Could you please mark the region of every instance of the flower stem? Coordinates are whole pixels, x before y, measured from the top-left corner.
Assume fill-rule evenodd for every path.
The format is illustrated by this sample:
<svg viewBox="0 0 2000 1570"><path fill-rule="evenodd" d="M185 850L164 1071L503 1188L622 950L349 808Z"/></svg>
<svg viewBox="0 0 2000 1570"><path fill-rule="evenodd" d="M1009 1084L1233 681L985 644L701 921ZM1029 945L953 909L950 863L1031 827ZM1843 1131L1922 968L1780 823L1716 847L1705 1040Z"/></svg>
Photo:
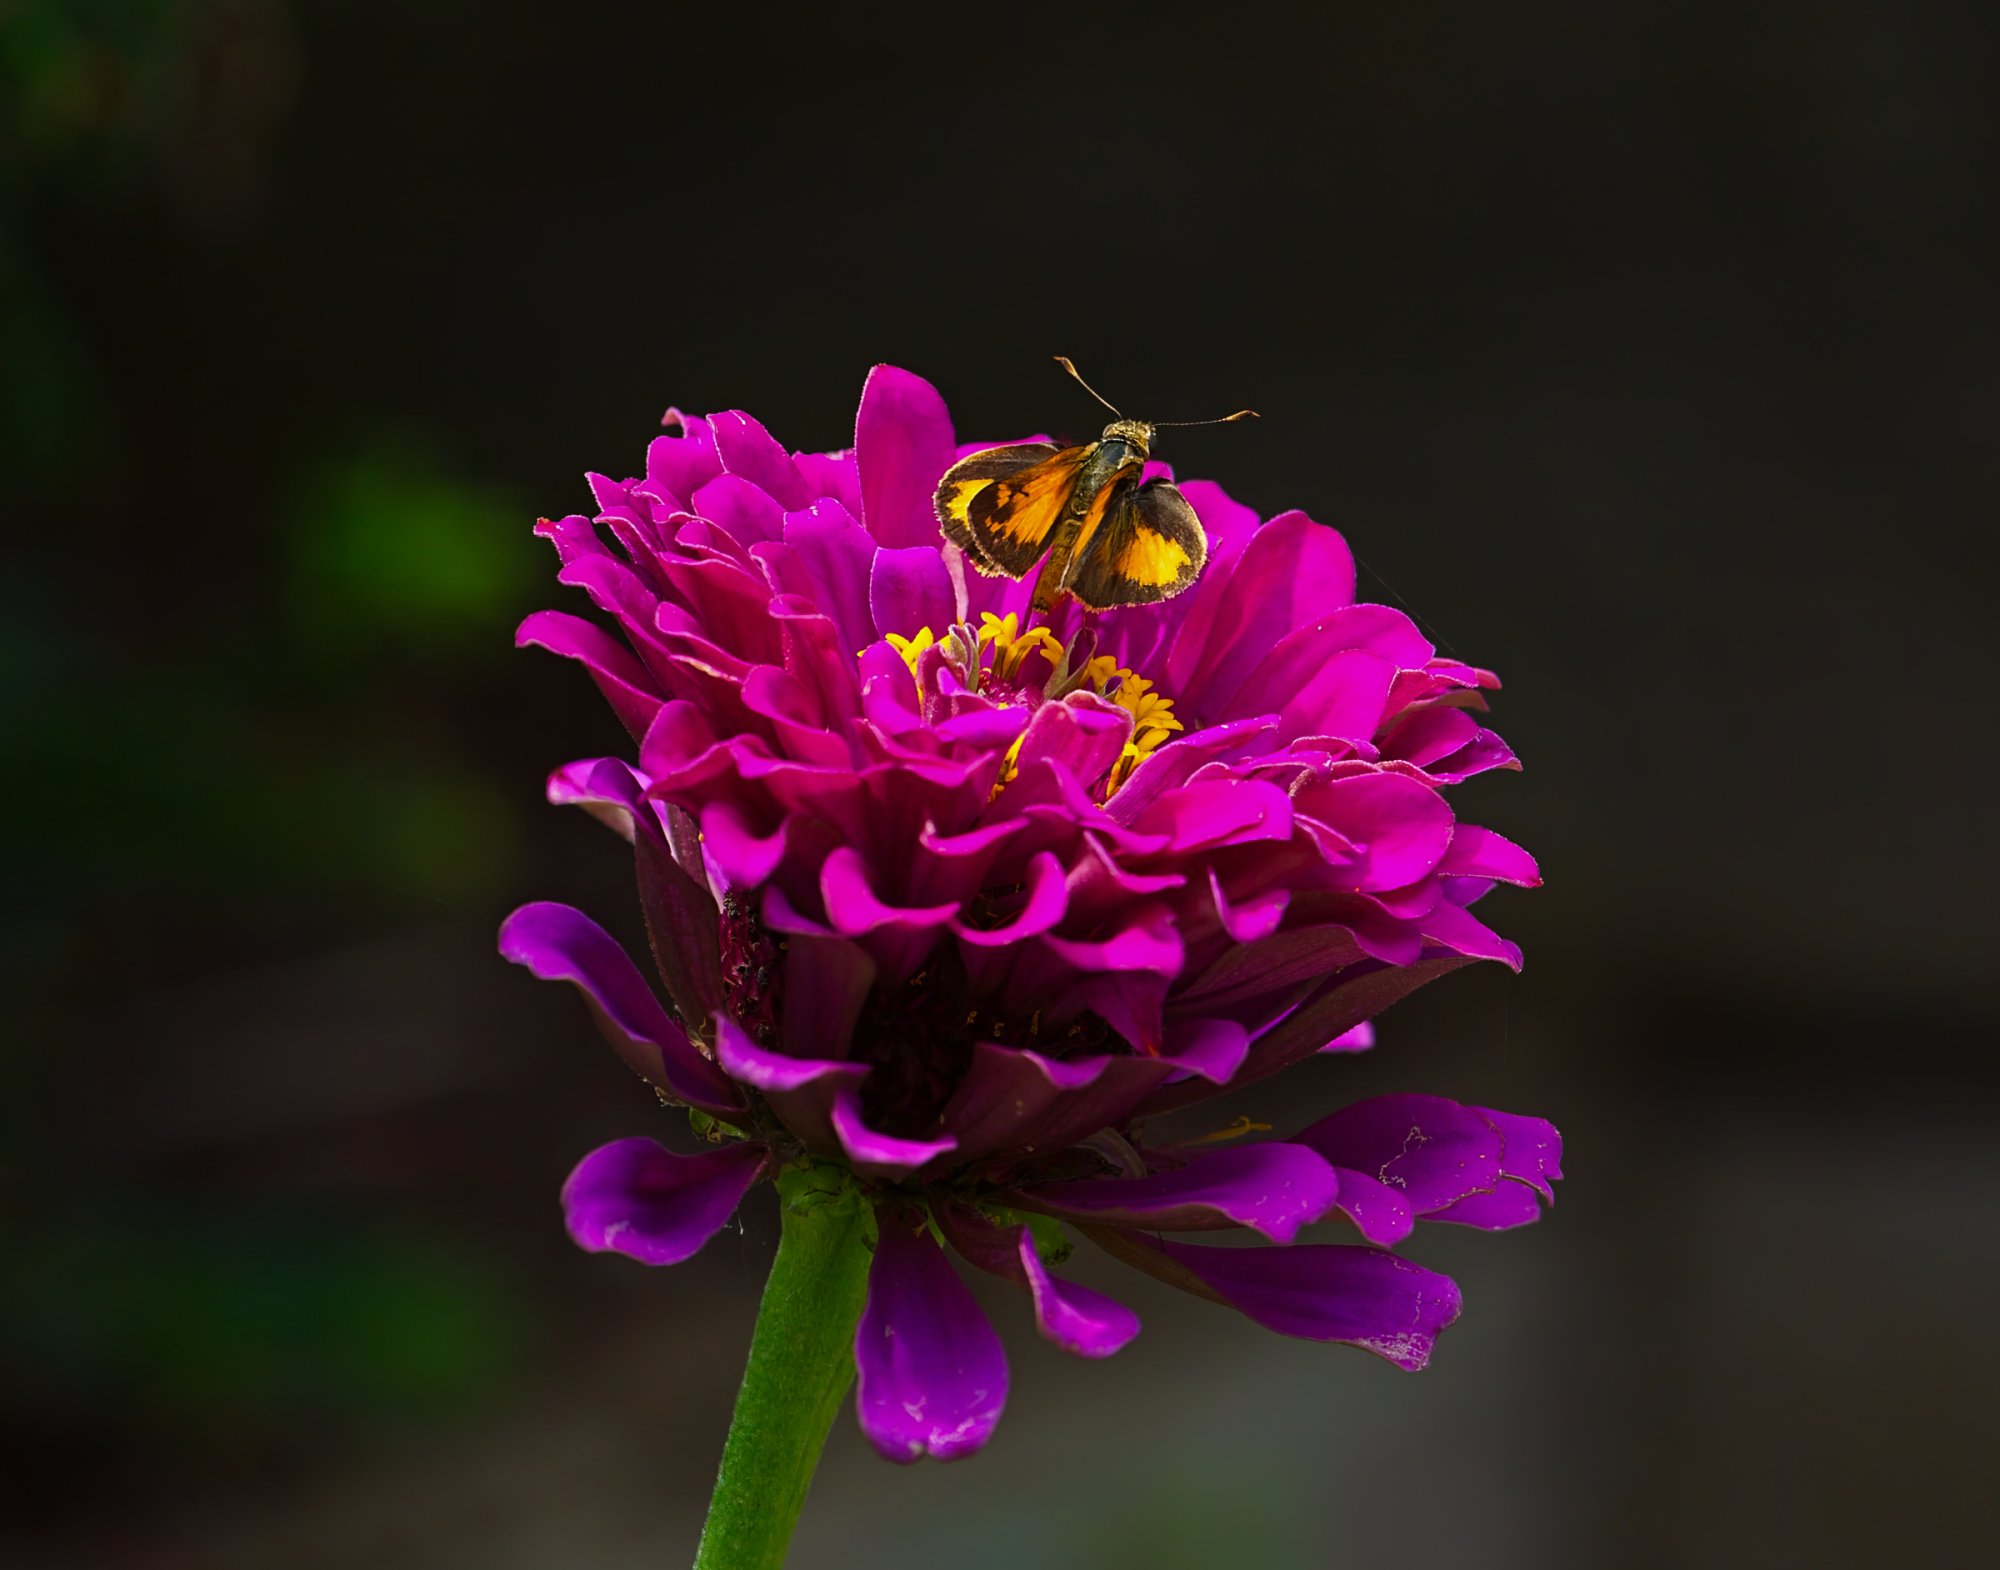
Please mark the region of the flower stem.
<svg viewBox="0 0 2000 1570"><path fill-rule="evenodd" d="M779 1570L833 1419L854 1378L853 1338L865 1300L874 1229L872 1209L853 1189L847 1174L826 1168L795 1168L780 1176L781 1240L764 1293L694 1570Z"/></svg>

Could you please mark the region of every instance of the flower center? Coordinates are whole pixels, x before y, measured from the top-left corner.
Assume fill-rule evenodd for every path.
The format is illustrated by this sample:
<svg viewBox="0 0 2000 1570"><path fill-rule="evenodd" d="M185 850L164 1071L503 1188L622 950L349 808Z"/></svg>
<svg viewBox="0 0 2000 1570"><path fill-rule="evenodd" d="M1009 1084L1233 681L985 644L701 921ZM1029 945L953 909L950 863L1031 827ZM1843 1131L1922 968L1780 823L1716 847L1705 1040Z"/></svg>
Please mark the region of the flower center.
<svg viewBox="0 0 2000 1570"><path fill-rule="evenodd" d="M1106 777L1104 793L1107 798L1125 783L1135 769L1184 724L1173 712L1173 701L1160 694L1150 680L1122 666L1112 656L1095 656L1072 668L1076 645L1065 648L1045 626L1021 629L1016 613L999 616L986 612L975 635L969 626L949 628L942 643L946 659L973 690L1014 687L1025 695L1057 700L1086 688L1118 705L1132 715L1133 729L1116 763ZM909 638L893 633L885 635L922 687L921 659L940 642L928 625ZM1021 684L1021 673L1029 657L1040 653L1051 671L1039 684ZM1020 739L1006 754L994 794L1016 776Z"/></svg>

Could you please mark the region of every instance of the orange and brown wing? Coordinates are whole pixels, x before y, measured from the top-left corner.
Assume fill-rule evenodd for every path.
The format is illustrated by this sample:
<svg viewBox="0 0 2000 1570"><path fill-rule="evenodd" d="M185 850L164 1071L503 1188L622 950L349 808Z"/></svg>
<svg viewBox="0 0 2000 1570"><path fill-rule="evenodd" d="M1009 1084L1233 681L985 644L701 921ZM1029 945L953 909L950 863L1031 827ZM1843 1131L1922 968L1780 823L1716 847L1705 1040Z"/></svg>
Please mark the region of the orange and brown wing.
<svg viewBox="0 0 2000 1570"><path fill-rule="evenodd" d="M1171 482L1162 477L1141 485L1117 485L1101 523L1080 538L1063 588L1086 607L1094 610L1150 603L1174 597L1195 582L1206 560L1206 536L1191 505Z"/></svg>
<svg viewBox="0 0 2000 1570"><path fill-rule="evenodd" d="M1059 450L1049 444L1033 443L998 448L971 455L947 471L935 495L936 510L945 537L960 546L978 569L990 574L1023 578L1045 554L1069 503L1079 471L1091 448L1083 446Z"/></svg>

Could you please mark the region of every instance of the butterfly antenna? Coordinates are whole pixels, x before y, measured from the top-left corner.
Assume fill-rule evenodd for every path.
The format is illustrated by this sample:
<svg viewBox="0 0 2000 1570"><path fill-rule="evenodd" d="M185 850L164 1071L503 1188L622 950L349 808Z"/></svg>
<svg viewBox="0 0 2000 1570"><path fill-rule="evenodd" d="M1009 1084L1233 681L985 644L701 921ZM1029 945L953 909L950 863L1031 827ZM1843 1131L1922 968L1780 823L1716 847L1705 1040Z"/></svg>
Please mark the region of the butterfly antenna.
<svg viewBox="0 0 2000 1570"><path fill-rule="evenodd" d="M1067 357L1058 355L1054 357L1070 376L1086 389L1095 400L1121 418L1123 417L1120 411L1087 383Z"/></svg>
<svg viewBox="0 0 2000 1570"><path fill-rule="evenodd" d="M1233 422L1248 418L1261 418L1255 410L1243 409L1224 417L1196 422L1150 422L1156 429L1165 428L1183 428Z"/></svg>

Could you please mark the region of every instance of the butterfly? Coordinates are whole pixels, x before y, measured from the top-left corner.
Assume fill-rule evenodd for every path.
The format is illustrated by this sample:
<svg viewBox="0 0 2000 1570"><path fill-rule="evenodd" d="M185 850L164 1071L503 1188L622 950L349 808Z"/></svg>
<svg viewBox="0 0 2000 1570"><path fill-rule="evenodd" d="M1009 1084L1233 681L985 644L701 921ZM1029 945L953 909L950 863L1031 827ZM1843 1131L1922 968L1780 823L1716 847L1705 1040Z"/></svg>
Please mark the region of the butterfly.
<svg viewBox="0 0 2000 1570"><path fill-rule="evenodd" d="M1091 611L1156 602L1178 595L1196 580L1206 560L1207 540L1198 518L1176 485L1164 478L1140 481L1159 424L1128 419L1090 387L1067 358L1056 356L1058 363L1116 417L1094 442L1061 449L1050 443L1021 443L974 453L945 472L934 497L943 536L961 548L979 572L1024 579L1041 562L1032 608L1046 614L1064 594ZM1215 421L1167 423L1183 425L1225 423L1257 416L1247 409Z"/></svg>

